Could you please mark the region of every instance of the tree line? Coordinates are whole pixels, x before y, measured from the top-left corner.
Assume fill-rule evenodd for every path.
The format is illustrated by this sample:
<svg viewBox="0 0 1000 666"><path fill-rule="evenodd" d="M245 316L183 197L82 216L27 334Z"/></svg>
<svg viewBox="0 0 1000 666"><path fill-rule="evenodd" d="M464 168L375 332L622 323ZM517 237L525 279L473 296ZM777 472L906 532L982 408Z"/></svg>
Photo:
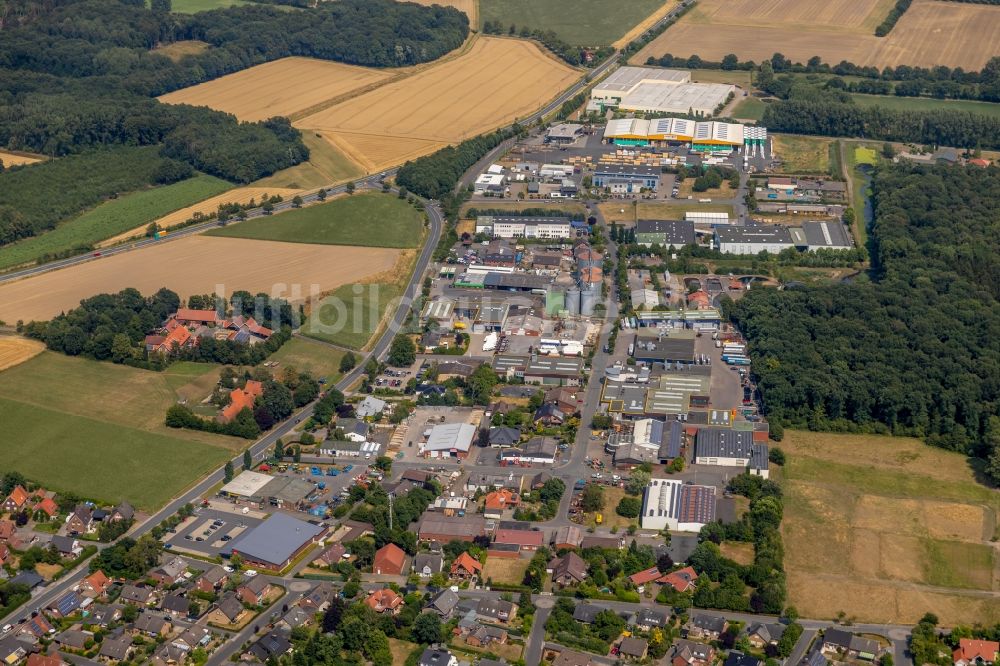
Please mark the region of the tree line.
<svg viewBox="0 0 1000 666"><path fill-rule="evenodd" d="M988 460L987 474L1000 481L1000 350L992 333L1000 326L1000 223L993 204L1000 196L1000 169L894 166L879 168L872 183L875 217L871 231L871 280L787 289L753 289L739 301L724 306L745 337L773 435L780 438L784 426L827 431L883 433L921 437L930 444Z"/></svg>
<svg viewBox="0 0 1000 666"><path fill-rule="evenodd" d="M539 42L546 48L572 66L595 67L613 52L612 47L594 45L590 47L575 46L564 41L553 30L541 30L523 26L519 29L513 24L506 27L499 21L488 20L484 22L482 32L486 34L518 36L527 39L533 39Z"/></svg>
<svg viewBox="0 0 1000 666"><path fill-rule="evenodd" d="M73 356L82 355L90 358L154 370L162 370L176 360L211 362L233 365L258 365L291 338L292 326L301 321L296 310L283 299L272 299L265 294L259 294L250 301L248 292L237 292L231 302L245 305L237 311L252 316L255 311L261 319L259 324L274 326L275 330L267 340L256 344L202 337L195 346L176 349L164 353L146 351L145 337L159 328L180 307L180 299L174 291L163 288L146 298L135 288L127 288L116 294L100 294L81 301L79 306L55 317L50 321L18 323L18 328L25 336L44 342L49 349ZM253 301L254 311L248 308Z"/></svg>
<svg viewBox="0 0 1000 666"><path fill-rule="evenodd" d="M848 103L839 103L828 100L789 100L776 102L767 106L761 123L772 131L796 134L855 137L909 143L951 146L972 149L978 148L993 149L1000 148L1000 118L963 111L943 110L899 110L882 107L862 107Z"/></svg>
<svg viewBox="0 0 1000 666"><path fill-rule="evenodd" d="M826 63L818 56L811 57L805 64L791 61L780 53L773 54L771 58L757 63L752 60L740 61L736 54L728 54L719 61L706 60L696 55L680 57L668 53L658 58L649 57L645 64L664 67L679 67L691 69L720 69L726 71L758 71L763 78L777 74L813 74L858 77L868 80L848 83L843 81L837 86L856 92L882 94L886 91L902 96L918 96L925 93L938 97L1000 102L1000 56L991 58L980 71L968 71L960 67L937 66L930 68L901 65L890 67L860 66L845 60L833 65ZM754 83L763 90L776 94L768 89L767 82L759 79ZM859 86L855 90L849 86Z"/></svg>
<svg viewBox="0 0 1000 666"><path fill-rule="evenodd" d="M878 37L882 37L888 35L901 17L910 7L912 0L897 0L895 4L886 17L876 28L874 34Z"/></svg>

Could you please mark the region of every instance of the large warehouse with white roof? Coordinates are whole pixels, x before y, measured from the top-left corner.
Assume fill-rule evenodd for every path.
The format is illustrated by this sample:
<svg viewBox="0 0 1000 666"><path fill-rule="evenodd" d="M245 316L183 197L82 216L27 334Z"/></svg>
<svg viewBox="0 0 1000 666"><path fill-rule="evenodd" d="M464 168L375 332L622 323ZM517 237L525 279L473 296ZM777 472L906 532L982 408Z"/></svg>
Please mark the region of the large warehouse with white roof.
<svg viewBox="0 0 1000 666"><path fill-rule="evenodd" d="M644 146L648 145L661 146L673 143L691 143L693 150L705 152L730 152L745 145L760 144L766 141L766 132L764 128L740 124L715 121L695 121L679 118L662 118L649 120L632 118L610 120L605 128L604 139L608 142L616 145L633 146Z"/></svg>
<svg viewBox="0 0 1000 666"><path fill-rule="evenodd" d="M621 67L591 90L590 110L603 110L610 107L631 111L666 113L691 113L699 115L710 116L737 91L734 85L711 83L690 83L691 76L689 71L642 67Z"/></svg>

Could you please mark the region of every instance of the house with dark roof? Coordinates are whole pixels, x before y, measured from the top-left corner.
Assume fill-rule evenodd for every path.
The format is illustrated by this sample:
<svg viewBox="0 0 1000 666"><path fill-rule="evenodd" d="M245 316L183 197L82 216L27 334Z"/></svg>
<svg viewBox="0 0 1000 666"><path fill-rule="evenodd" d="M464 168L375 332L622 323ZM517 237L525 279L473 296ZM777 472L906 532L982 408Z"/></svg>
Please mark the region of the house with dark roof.
<svg viewBox="0 0 1000 666"><path fill-rule="evenodd" d="M667 626L669 619L668 613L654 608L642 608L636 614L634 625L646 632L654 628L661 628Z"/></svg>
<svg viewBox="0 0 1000 666"><path fill-rule="evenodd" d="M748 641L754 648L763 649L768 645L777 645L786 628L785 625L778 623L753 623L747 627L747 635Z"/></svg>
<svg viewBox="0 0 1000 666"><path fill-rule="evenodd" d="M497 622L508 623L514 620L518 609L518 604L500 599L491 599L485 598L480 600L476 610L478 617L483 620Z"/></svg>
<svg viewBox="0 0 1000 666"><path fill-rule="evenodd" d="M48 609L51 614L59 618L67 617L74 614L80 607L83 602L83 598L76 592L71 590L57 599Z"/></svg>
<svg viewBox="0 0 1000 666"><path fill-rule="evenodd" d="M850 645L853 633L832 627L824 630L821 646L824 651L839 652L846 652L850 649Z"/></svg>
<svg viewBox="0 0 1000 666"><path fill-rule="evenodd" d="M800 666L827 666L827 658L824 656L820 647L816 647L804 657L800 663Z"/></svg>
<svg viewBox="0 0 1000 666"><path fill-rule="evenodd" d="M123 502L115 507L107 519L111 522L131 521L134 518L135 512L134 508L127 502Z"/></svg>
<svg viewBox="0 0 1000 666"><path fill-rule="evenodd" d="M243 603L253 606L258 606L263 604L271 588L270 583L263 576L256 576L245 580L237 587L236 594Z"/></svg>
<svg viewBox="0 0 1000 666"><path fill-rule="evenodd" d="M216 616L218 624L237 624L240 619L247 612L243 604L237 596L233 593L226 593L217 603L216 608L209 617Z"/></svg>
<svg viewBox="0 0 1000 666"><path fill-rule="evenodd" d="M163 586L169 586L179 582L183 579L186 572L187 566L183 559L175 556L149 574L149 578L157 581L157 583Z"/></svg>
<svg viewBox="0 0 1000 666"><path fill-rule="evenodd" d="M278 632L274 631L265 636L255 643L249 648L249 652L261 662L266 662L273 657L276 659L281 656L290 653L293 647L289 640Z"/></svg>
<svg viewBox="0 0 1000 666"><path fill-rule="evenodd" d="M497 448L514 446L519 442L521 433L518 428L510 427L491 427L488 432L488 443L490 447Z"/></svg>
<svg viewBox="0 0 1000 666"><path fill-rule="evenodd" d="M311 623L313 619L313 614L306 611L298 605L289 609L289 611L281 618L280 623L290 630L300 626L305 626Z"/></svg>
<svg viewBox="0 0 1000 666"><path fill-rule="evenodd" d="M131 641L124 638L106 638L102 641L99 653L100 657L108 661L123 661L129 659L133 650L133 645Z"/></svg>
<svg viewBox="0 0 1000 666"><path fill-rule="evenodd" d="M573 616L574 620L588 624L592 624L595 620L597 615L605 609L599 606L588 603L578 603L574 609Z"/></svg>
<svg viewBox="0 0 1000 666"><path fill-rule="evenodd" d="M66 523L66 529L70 535L85 534L92 533L96 528L95 522L93 518L93 510L87 505L81 504L76 507Z"/></svg>
<svg viewBox="0 0 1000 666"><path fill-rule="evenodd" d="M77 557L82 553L83 549L78 540L70 536L57 535L53 535L50 540L50 544L64 557Z"/></svg>
<svg viewBox="0 0 1000 666"><path fill-rule="evenodd" d="M565 587L583 582L587 576L588 565L586 561L574 552L568 552L564 556L554 558L548 563L547 570L551 577L552 582L560 587Z"/></svg>
<svg viewBox="0 0 1000 666"><path fill-rule="evenodd" d="M180 593L173 593L165 596L159 604L159 608L166 613L176 618L188 615L190 610L190 600Z"/></svg>
<svg viewBox="0 0 1000 666"><path fill-rule="evenodd" d="M620 656L629 659L641 660L646 658L648 648L648 643L645 639L634 637L625 637L620 643L618 652Z"/></svg>
<svg viewBox="0 0 1000 666"><path fill-rule="evenodd" d="M716 654L715 648L709 645L685 639L678 639L675 643L670 658L670 662L671 666L710 666L714 663Z"/></svg>
<svg viewBox="0 0 1000 666"><path fill-rule="evenodd" d="M120 594L119 600L124 603L131 603L142 606L149 604L153 601L155 589L147 586L128 585L124 585Z"/></svg>
<svg viewBox="0 0 1000 666"><path fill-rule="evenodd" d="M140 613L132 624L132 628L138 633L153 637L158 637L167 635L171 629L171 623L167 618L162 615L157 613L146 612Z"/></svg>
<svg viewBox="0 0 1000 666"><path fill-rule="evenodd" d="M195 588L199 591L207 593L213 593L224 585L228 579L228 574L223 567L218 565L210 568L202 573L195 581Z"/></svg>
<svg viewBox="0 0 1000 666"><path fill-rule="evenodd" d="M458 659L444 647L436 647L432 646L427 648L420 656L417 666L458 666Z"/></svg>
<svg viewBox="0 0 1000 666"><path fill-rule="evenodd" d="M704 613L692 613L686 626L689 636L697 639L708 640L716 640L729 627L726 617Z"/></svg>
<svg viewBox="0 0 1000 666"><path fill-rule="evenodd" d="M418 574L422 578L426 578L442 571L443 565L443 557L441 553L435 553L418 553L414 558L412 568L414 573Z"/></svg>
<svg viewBox="0 0 1000 666"><path fill-rule="evenodd" d="M450 617L459 603L459 598L456 593L449 589L444 589L436 594L427 605L427 609L446 619Z"/></svg>
<svg viewBox="0 0 1000 666"><path fill-rule="evenodd" d="M761 666L763 662L758 658L752 655L746 654L737 650L731 650L728 655L724 663L724 666Z"/></svg>
<svg viewBox="0 0 1000 666"><path fill-rule="evenodd" d="M325 581L320 583L306 594L299 603L302 607L314 612L323 612L327 609L334 594L335 590L331 583Z"/></svg>
<svg viewBox="0 0 1000 666"><path fill-rule="evenodd" d="M93 640L93 632L73 629L68 629L59 633L53 638L53 642L62 648L78 650L84 649L87 642Z"/></svg>

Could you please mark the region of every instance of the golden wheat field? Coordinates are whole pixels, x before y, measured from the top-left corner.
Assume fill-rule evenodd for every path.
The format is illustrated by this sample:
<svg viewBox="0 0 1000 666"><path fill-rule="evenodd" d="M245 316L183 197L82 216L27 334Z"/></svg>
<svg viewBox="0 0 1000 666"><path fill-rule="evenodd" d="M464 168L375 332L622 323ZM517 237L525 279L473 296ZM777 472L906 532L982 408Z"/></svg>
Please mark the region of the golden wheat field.
<svg viewBox="0 0 1000 666"><path fill-rule="evenodd" d="M698 55L708 60L718 60L732 52L742 60L762 61L777 52L796 62L804 62L815 55L832 64L845 60L860 65L889 66L904 64L919 66L945 65L979 70L1000 48L1000 7L935 0L916 0L886 37L874 37L874 29L885 18L893 4L891 0L762 0L702 0L677 23L638 52L630 62L643 65L649 57L658 57L668 53L678 56Z"/></svg>
<svg viewBox="0 0 1000 666"><path fill-rule="evenodd" d="M43 320L76 306L81 299L101 293L114 293L131 286L147 295L162 287L170 288L184 298L190 295L244 289L254 293L264 292L294 301L310 298L312 285L322 292L390 270L395 266L400 250L392 249L275 242L215 237L191 236L140 250L106 257L0 286L0 320Z"/></svg>
<svg viewBox="0 0 1000 666"><path fill-rule="evenodd" d="M24 338L9 336L0 336L0 371L4 370L24 362L40 353L45 349L45 345L39 341Z"/></svg>
<svg viewBox="0 0 1000 666"><path fill-rule="evenodd" d="M17 166L28 164L33 164L45 160L45 156L33 155L26 153L18 153L8 152L0 150L0 160L4 167Z"/></svg>
<svg viewBox="0 0 1000 666"><path fill-rule="evenodd" d="M242 120L255 121L275 116L288 116L394 76L394 71L360 67L328 61L298 57L289 57L263 64L201 84L170 93L159 98L161 102L209 107L234 114Z"/></svg>
<svg viewBox="0 0 1000 666"><path fill-rule="evenodd" d="M423 153L431 152L442 143L453 143L508 123L539 108L578 78L579 72L545 54L534 43L512 39L480 37L466 53L385 85L296 121L297 127L329 133L350 154L366 153L377 157L368 161L384 165L396 164Z"/></svg>

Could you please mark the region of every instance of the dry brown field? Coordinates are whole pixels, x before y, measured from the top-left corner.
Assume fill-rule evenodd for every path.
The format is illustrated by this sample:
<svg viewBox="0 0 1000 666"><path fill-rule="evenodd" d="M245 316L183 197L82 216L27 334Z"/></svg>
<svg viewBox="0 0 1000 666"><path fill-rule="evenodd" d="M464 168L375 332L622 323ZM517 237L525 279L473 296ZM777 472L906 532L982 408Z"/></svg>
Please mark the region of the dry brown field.
<svg viewBox="0 0 1000 666"><path fill-rule="evenodd" d="M289 57L263 64L210 81L161 96L160 102L206 106L233 114L242 120L255 121L275 116L287 116L364 87L394 76L394 71L359 67L328 61L298 57Z"/></svg>
<svg viewBox="0 0 1000 666"><path fill-rule="evenodd" d="M993 542L1000 499L993 490L977 484L965 456L929 447L915 439L786 431L780 446L788 455L788 463L781 471L785 500L784 537L790 602L810 617L833 617L842 612L859 621L913 623L926 611L935 612L948 624L1000 617L1000 566Z"/></svg>
<svg viewBox="0 0 1000 666"><path fill-rule="evenodd" d="M444 143L453 143L508 123L537 109L579 77L580 73L544 53L534 43L513 39L481 37L465 53L298 120L296 127L325 132L346 152L352 155L364 154L371 164L395 164L432 151Z"/></svg>
<svg viewBox="0 0 1000 666"><path fill-rule="evenodd" d="M314 284L320 293L390 270L395 266L400 250L390 249L275 242L215 237L191 236L138 251L106 257L0 286L0 318L9 321L47 319L78 304L81 299L101 293L113 293L131 286L146 294L167 286L184 298L192 294L215 293L218 287L227 294L237 289L268 293L295 301L307 299ZM292 289L302 289L297 295Z"/></svg>
<svg viewBox="0 0 1000 666"><path fill-rule="evenodd" d="M754 550L753 543L726 541L719 545L721 554L725 557L743 565L748 565L752 564L754 556Z"/></svg>
<svg viewBox="0 0 1000 666"><path fill-rule="evenodd" d="M198 40L182 40L154 48L152 52L158 54L163 55L176 62L189 55L196 55L204 51L210 47L208 43Z"/></svg>
<svg viewBox="0 0 1000 666"><path fill-rule="evenodd" d="M845 60L860 65L891 66L902 64L917 66L944 65L979 70L1000 48L1000 7L933 0L916 0L887 37L874 37L874 28L884 19L893 3L889 0L765 0L762 4L746 0L702 0L675 25L654 40L632 58L632 64L644 64L649 57L658 57L668 53L679 56L698 55L706 59L719 60L728 53L735 53L743 60L761 61L779 52L793 61L804 62L816 54L829 64Z"/></svg>
<svg viewBox="0 0 1000 666"><path fill-rule="evenodd" d="M665 2L662 6L626 33L612 44L614 48L618 49L622 48L638 37L656 23L660 20L676 6L676 2Z"/></svg>
<svg viewBox="0 0 1000 666"><path fill-rule="evenodd" d="M406 137L393 137L389 139L381 135L371 134L322 131L322 135L332 146L369 173L377 172L433 152L446 145L445 142Z"/></svg>
<svg viewBox="0 0 1000 666"><path fill-rule="evenodd" d="M190 219L197 213L205 215L216 212L220 205L231 203L246 204L252 199L259 202L264 195L272 196L279 195L286 199L290 198L303 191L298 189L271 187L251 187L236 188L184 208L174 211L154 222L164 229L183 223ZM99 243L99 247L108 247L130 239L144 236L149 224L145 224Z"/></svg>
<svg viewBox="0 0 1000 666"><path fill-rule="evenodd" d="M17 166L28 164L32 164L48 159L44 156L38 155L32 155L28 153L14 152L9 152L0 150L0 162L3 162L4 167Z"/></svg>
<svg viewBox="0 0 1000 666"><path fill-rule="evenodd" d="M530 559L522 558L488 557L483 569L482 577L484 581L490 579L497 583L516 585L522 584L525 572L530 564Z"/></svg>
<svg viewBox="0 0 1000 666"><path fill-rule="evenodd" d="M4 336L0 338L0 371L15 366L32 358L44 350L46 346L42 342L19 337L8 336Z"/></svg>

